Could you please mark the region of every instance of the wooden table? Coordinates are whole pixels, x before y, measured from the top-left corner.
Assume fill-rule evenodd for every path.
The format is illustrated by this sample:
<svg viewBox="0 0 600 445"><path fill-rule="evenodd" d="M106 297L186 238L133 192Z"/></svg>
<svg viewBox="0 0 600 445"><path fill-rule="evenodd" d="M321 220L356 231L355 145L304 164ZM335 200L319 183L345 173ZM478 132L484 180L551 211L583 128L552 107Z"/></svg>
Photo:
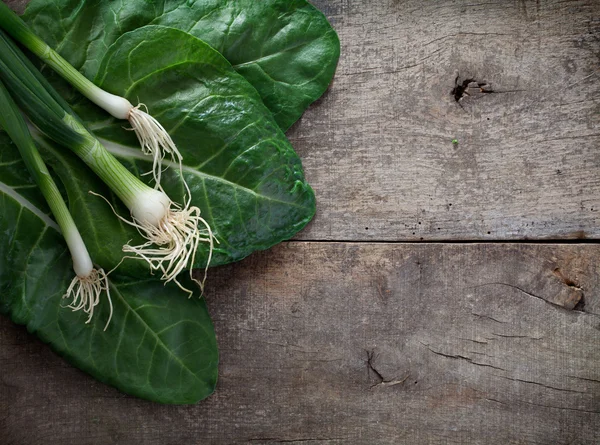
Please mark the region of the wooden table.
<svg viewBox="0 0 600 445"><path fill-rule="evenodd" d="M288 132L318 197L318 214L313 223L293 240L210 273L209 306L215 322L221 353L220 378L215 394L196 406L161 406L124 395L73 368L27 332L4 318L0 319L0 442L6 444L473 444L600 444L600 176L600 1L536 0L471 2L466 0L319 0L314 3L325 12L341 36L342 55L335 81L326 95Z"/></svg>

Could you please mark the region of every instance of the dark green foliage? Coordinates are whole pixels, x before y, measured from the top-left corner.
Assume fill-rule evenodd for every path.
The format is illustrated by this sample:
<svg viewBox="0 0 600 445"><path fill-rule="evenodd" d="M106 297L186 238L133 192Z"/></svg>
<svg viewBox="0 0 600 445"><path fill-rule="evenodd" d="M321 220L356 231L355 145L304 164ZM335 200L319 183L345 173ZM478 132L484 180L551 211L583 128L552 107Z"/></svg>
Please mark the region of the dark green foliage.
<svg viewBox="0 0 600 445"><path fill-rule="evenodd" d="M147 26L123 35L105 55L95 82L106 89L125 96L133 102L143 102L170 133L184 158L183 173L192 193L192 204L198 206L219 240L211 266L240 260L255 250L265 249L292 236L311 220L315 211L314 193L304 178L300 160L254 89L219 53L200 40L176 29L158 26ZM110 268L116 266L122 258L121 246L138 235L136 230L118 222L109 206L96 196L86 193L91 190L110 199L123 217L128 217L126 209L122 208L104 185L76 158L57 151L56 159L50 161L66 186L70 198L71 210L94 259ZM74 104L74 109L114 155L137 175L151 170L151 158L142 154L133 132L125 130L123 122L107 117L106 113L84 99ZM183 202L184 188L176 165L163 174L162 185L169 196L177 202ZM127 261L119 271L139 277L139 267ZM203 244L197 254L197 267L206 265L207 247Z"/></svg>
<svg viewBox="0 0 600 445"><path fill-rule="evenodd" d="M301 163L283 133L324 92L331 80L339 57L339 39L323 15L304 0L97 1L73 0L32 0L24 17L34 31L84 74L106 90L127 97L133 104L144 103L172 136L184 158L183 174L192 192L192 204L198 206L219 240L211 265L230 263L289 238L308 223L315 213L315 195L304 178ZM73 275L70 255L43 199L6 134L0 133L0 270L0 311L26 327L81 369L127 393L164 403L193 403L209 395L216 385L218 354L214 331L203 299L197 293L190 299L175 285L166 285L150 275L146 263L127 258L110 277L114 315L106 332L102 332L108 315L108 305L102 300L90 324L85 324L86 314L61 307L61 297ZM92 191L106 197L121 216L128 218L128 211L74 154L38 136L38 144L63 193L94 261L107 271L121 263L123 244L141 242L137 231L116 218L104 200L87 192ZM43 72L89 128L125 166L148 182L152 163L140 151L135 134L82 97L46 68ZM185 190L177 167L163 173L162 187L175 202L182 202ZM195 267L205 267L208 254L206 246L200 246ZM197 287L184 275L178 279L189 289Z"/></svg>
<svg viewBox="0 0 600 445"><path fill-rule="evenodd" d="M110 310L106 299L102 299L90 324L85 324L87 315L61 306L67 304L61 298L74 275L71 259L62 236L48 215L48 210L41 194L33 184L16 148L2 132L0 139L0 231L3 235L0 239L0 311L10 316L14 322L24 325L71 362L100 380L113 385L125 392L162 403L193 403L213 393L217 377L218 351L212 324L204 300L199 298L198 292L190 299L175 285L164 285L159 279L149 276L135 280L114 274L110 278L114 314L107 330L103 331ZM192 283L184 276L179 279L192 288Z"/></svg>
<svg viewBox="0 0 600 445"><path fill-rule="evenodd" d="M96 76L106 53L114 42L125 33L149 24L173 27L184 31L205 41L224 55L237 71L241 74L257 89L268 108L272 111L277 123L285 131L298 119L309 105L321 96L330 83L335 71L340 52L339 38L323 14L304 0L200 0L192 1L170 0L104 0L100 1L82 0L54 0L50 6L47 0L32 0L23 17L39 36L91 79Z"/></svg>

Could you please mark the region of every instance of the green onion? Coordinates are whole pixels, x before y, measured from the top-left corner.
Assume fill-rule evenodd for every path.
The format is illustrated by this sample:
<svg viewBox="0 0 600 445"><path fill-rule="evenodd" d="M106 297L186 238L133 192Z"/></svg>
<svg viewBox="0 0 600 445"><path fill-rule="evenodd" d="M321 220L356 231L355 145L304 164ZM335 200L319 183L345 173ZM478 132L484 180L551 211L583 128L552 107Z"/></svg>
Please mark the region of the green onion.
<svg viewBox="0 0 600 445"><path fill-rule="evenodd" d="M75 311L82 310L88 314L87 324L92 320L94 309L98 304L101 294L105 291L110 307L110 314L104 330L106 330L112 316L113 307L110 297L107 275L101 268L95 268L82 238L56 184L52 178L43 160L36 147L23 117L2 82L0 82L0 124L6 131L17 147L25 163L45 198L64 237L72 257L75 276L63 297L72 300L68 306Z"/></svg>
<svg viewBox="0 0 600 445"><path fill-rule="evenodd" d="M144 244L136 246L127 245L122 248L124 252L133 254L149 263L151 269L162 271L162 280L177 282L176 276L194 263L196 250L200 242L206 242L210 244L209 259L210 264L214 238L210 227L200 215L200 208L190 205L190 193L184 207L175 204L161 189L151 188L131 173L90 133L62 99L55 99L56 93L48 83L8 37L0 30L0 78L10 88L17 103L37 128L56 142L69 148L85 162L111 189L131 211L132 221L123 220L136 228L148 240ZM198 228L201 223L206 230Z"/></svg>
<svg viewBox="0 0 600 445"><path fill-rule="evenodd" d="M153 175L157 186L159 186L162 172L161 162L168 153L171 157L172 161L181 164L182 158L170 136L157 120L141 109L144 105L133 106L127 99L110 93L101 89L83 75L34 33L7 5L0 1L0 26L14 38L52 68L90 100L118 119L127 119L135 132L145 154L153 156Z"/></svg>

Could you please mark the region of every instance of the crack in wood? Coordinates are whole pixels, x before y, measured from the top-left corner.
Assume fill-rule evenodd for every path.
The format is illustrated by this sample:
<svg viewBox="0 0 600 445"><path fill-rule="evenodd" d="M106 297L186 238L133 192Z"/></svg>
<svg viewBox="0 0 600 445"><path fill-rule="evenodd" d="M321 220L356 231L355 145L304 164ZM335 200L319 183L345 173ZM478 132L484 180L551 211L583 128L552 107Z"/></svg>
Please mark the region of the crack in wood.
<svg viewBox="0 0 600 445"><path fill-rule="evenodd" d="M527 338L533 340L540 340L544 338L542 337L533 337L526 335L514 335L500 334L492 332L492 336L493 335L504 338L519 338L517 339Z"/></svg>
<svg viewBox="0 0 600 445"><path fill-rule="evenodd" d="M525 383L531 384L554 390L575 393L584 394L588 393L585 391L581 391L561 388L555 387L538 382L509 377L509 376L496 375L496 377L503 378L507 380L515 381Z"/></svg>
<svg viewBox="0 0 600 445"><path fill-rule="evenodd" d="M506 371L506 369L498 367L493 365L477 362L472 359L472 358L457 354L447 354L434 350L430 346L426 344L421 342L422 346L423 345L433 353L440 356L453 359L465 361L476 366L487 367L499 370Z"/></svg>
<svg viewBox="0 0 600 445"><path fill-rule="evenodd" d="M583 377L575 376L568 375L567 377L575 378L575 379L592 382L595 383L600 383L600 379L587 378Z"/></svg>
<svg viewBox="0 0 600 445"><path fill-rule="evenodd" d="M519 400L515 403L519 403L531 405L548 408L555 409L573 411L587 413L596 414L600 414L600 411L587 410L583 409L577 408L562 407L549 405L539 404L533 402L529 402L521 400Z"/></svg>
<svg viewBox="0 0 600 445"><path fill-rule="evenodd" d="M496 356L487 354L484 352L472 351L468 351L469 353L479 355L485 356L491 358L496 358Z"/></svg>
<svg viewBox="0 0 600 445"><path fill-rule="evenodd" d="M473 343L486 345L489 343L486 341L476 340L467 338L459 337L460 340L463 340L473 342Z"/></svg>
<svg viewBox="0 0 600 445"><path fill-rule="evenodd" d="M311 442L336 441L347 440L347 438L334 437L332 438L308 438L288 439L269 437L264 438L251 438L247 440L250 442L267 441L271 442L282 443L292 443Z"/></svg>
<svg viewBox="0 0 600 445"><path fill-rule="evenodd" d="M509 322L499 320L487 315L480 314L473 312L472 311L472 315L479 317L479 318L488 319L501 324L505 324Z"/></svg>
<svg viewBox="0 0 600 445"><path fill-rule="evenodd" d="M492 282L490 283L485 283L480 285L472 286L475 288L496 285L509 287L517 290L533 298L538 299L556 308L559 308L565 310L572 311L576 305L581 299L582 293L580 289L576 289L579 293L577 302L572 308L554 302L529 292L518 286L507 283L499 282Z"/></svg>

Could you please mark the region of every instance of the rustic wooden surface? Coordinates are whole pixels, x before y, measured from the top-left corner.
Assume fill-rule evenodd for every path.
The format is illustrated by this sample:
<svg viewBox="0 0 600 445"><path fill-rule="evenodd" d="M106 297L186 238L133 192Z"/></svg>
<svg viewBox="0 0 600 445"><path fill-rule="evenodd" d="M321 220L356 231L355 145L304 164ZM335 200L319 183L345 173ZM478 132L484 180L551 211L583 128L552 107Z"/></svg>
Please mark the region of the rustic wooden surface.
<svg viewBox="0 0 600 445"><path fill-rule="evenodd" d="M209 302L220 344L221 358L220 378L215 395L195 406L161 406L126 396L70 367L38 341L3 319L0 325L0 385L3 443L16 444L247 444L305 443L310 444L600 444L600 367L598 363L600 338L599 247L594 245L409 244L321 243L287 243L247 261L213 271Z"/></svg>
<svg viewBox="0 0 600 445"><path fill-rule="evenodd" d="M315 0L339 32L343 48L338 74L330 90L288 134L303 159L307 176L317 191L319 212L314 222L293 241L211 272L208 296L221 350L220 380L215 395L195 406L161 406L126 396L71 367L40 342L5 318L0 318L0 443L12 445L55 444L388 444L583 445L600 443L600 246L594 242L600 235L600 3L596 1L516 1ZM587 244L552 244L562 240L587 238ZM545 244L524 244L523 239L545 240ZM8 1L18 9L26 2Z"/></svg>
<svg viewBox="0 0 600 445"><path fill-rule="evenodd" d="M318 214L313 225L300 236L306 240L412 240L597 238L600 234L598 219L600 198L600 1L522 1L322 0L315 2L326 13L341 37L342 55L336 77L328 94L290 132L291 141L302 156L310 182L317 192ZM470 78L487 85L483 94L471 88L471 95L456 102L452 89Z"/></svg>

